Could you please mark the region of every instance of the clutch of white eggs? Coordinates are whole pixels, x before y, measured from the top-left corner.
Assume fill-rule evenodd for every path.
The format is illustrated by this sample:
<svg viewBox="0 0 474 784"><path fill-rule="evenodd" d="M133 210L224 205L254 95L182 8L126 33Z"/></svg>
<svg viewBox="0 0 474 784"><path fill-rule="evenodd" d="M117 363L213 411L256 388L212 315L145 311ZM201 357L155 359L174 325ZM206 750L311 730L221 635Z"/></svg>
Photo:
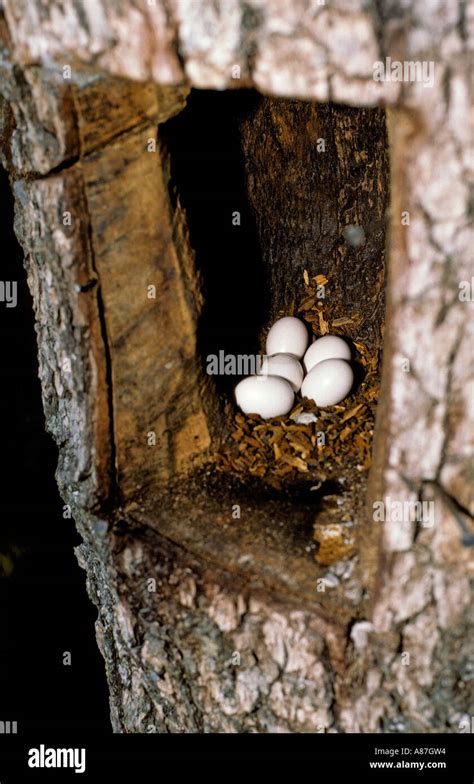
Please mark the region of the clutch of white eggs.
<svg viewBox="0 0 474 784"><path fill-rule="evenodd" d="M265 419L285 415L290 412L294 404L295 393L300 392L302 396L311 399L321 408L339 403L349 394L354 382L354 374L350 364L351 354L349 345L340 337L327 335L317 339L308 347L308 331L304 323L295 317L284 317L275 322L268 333L266 344L267 355L263 361L258 375L250 376L239 382L235 389L235 397L237 404L245 414L257 414ZM313 415L301 414L302 418Z"/></svg>

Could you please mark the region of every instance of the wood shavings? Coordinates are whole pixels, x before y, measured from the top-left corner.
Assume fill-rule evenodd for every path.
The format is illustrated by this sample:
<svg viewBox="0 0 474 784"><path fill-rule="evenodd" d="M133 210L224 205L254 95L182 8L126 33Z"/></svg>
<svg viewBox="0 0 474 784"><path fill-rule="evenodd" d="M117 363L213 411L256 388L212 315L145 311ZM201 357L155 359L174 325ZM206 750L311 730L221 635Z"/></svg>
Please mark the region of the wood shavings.
<svg viewBox="0 0 474 784"><path fill-rule="evenodd" d="M356 351L355 362L361 369L363 377L351 395L341 403L334 406L319 409L314 403L297 401L288 416L263 421L257 416L246 416L236 413L229 447L221 453L217 465L218 469L238 474L244 479L246 474L260 477L264 483L279 489L296 484L303 479L313 486L328 479L338 480L345 476L360 484L362 474L368 470L371 460L371 452L380 377L380 346L376 340L372 346L358 338L365 324L365 315L354 310L348 315L341 312L342 307L336 286L325 275L319 274L311 278L306 269L303 274L305 293L299 304L291 303L291 309L280 315L292 315L296 313L310 325L315 337L330 333L348 337ZM301 424L295 421L303 413L314 413L317 421ZM318 298L318 289L325 286L324 299Z"/></svg>

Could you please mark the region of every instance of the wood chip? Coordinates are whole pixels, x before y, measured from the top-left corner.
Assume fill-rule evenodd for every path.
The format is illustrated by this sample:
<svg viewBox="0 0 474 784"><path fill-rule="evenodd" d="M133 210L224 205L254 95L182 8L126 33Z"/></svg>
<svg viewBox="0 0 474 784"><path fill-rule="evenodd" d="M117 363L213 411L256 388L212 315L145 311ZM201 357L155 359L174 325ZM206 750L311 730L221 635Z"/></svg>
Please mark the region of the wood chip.
<svg viewBox="0 0 474 784"><path fill-rule="evenodd" d="M363 407L365 403L360 403L353 408L348 411L342 416L341 421L341 422L345 422L349 419L356 415Z"/></svg>
<svg viewBox="0 0 474 784"><path fill-rule="evenodd" d="M332 322L332 326L334 327L338 327L354 323L353 319L346 317L341 317L343 318L338 318L333 320Z"/></svg>

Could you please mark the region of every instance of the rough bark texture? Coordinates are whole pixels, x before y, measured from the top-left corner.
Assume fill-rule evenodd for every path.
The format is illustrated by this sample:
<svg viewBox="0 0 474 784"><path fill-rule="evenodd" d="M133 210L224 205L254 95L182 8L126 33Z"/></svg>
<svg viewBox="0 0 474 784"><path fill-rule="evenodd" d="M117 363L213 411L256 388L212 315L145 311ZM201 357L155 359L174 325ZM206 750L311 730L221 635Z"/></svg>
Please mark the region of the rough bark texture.
<svg viewBox="0 0 474 784"><path fill-rule="evenodd" d="M372 5L340 0L327 7L314 2L173 0L163 3L38 2L4 0L2 29L3 159L11 175L16 201L16 231L23 245L37 318L41 377L47 424L61 448L57 480L85 541L77 553L87 572L89 592L98 609L97 636L106 662L115 731L461 731L471 713L468 629L472 492L469 426L472 416L472 300L460 298L460 283L471 281L468 184L472 178L467 119L469 103L468 54L471 21L464 2L423 3L404 10L391 2ZM254 86L265 94L370 107L382 102L390 106L391 203L384 367L367 510L371 546L360 546L359 564L368 587L362 602L332 606L299 590L305 580L278 579L248 539L245 547L223 557L204 542L204 524L193 520L193 484L183 484L184 511L171 521L165 495L149 495L147 488L202 468L213 448L217 416L211 388L203 384L195 354L195 326L202 303L182 211L172 212L166 193L167 163L146 147L156 135L155 125L181 109L186 92L183 83L200 87ZM409 520L372 523L372 502L388 497L397 501L434 500L434 524L425 528ZM434 84L374 81L373 64L385 58L435 61ZM230 505L208 510L214 524L230 525ZM184 373L192 378L188 399L181 394ZM156 433L156 446L143 456L149 432ZM103 71L146 83L142 85L104 75ZM148 299L148 285L156 285L157 300ZM64 65L72 66L72 79L62 79ZM128 275L135 256L139 274ZM343 144L344 119L336 123ZM169 351L158 336L170 338ZM341 271L352 261L341 257ZM172 329L178 311L180 330ZM155 505L153 528L149 506Z"/></svg>

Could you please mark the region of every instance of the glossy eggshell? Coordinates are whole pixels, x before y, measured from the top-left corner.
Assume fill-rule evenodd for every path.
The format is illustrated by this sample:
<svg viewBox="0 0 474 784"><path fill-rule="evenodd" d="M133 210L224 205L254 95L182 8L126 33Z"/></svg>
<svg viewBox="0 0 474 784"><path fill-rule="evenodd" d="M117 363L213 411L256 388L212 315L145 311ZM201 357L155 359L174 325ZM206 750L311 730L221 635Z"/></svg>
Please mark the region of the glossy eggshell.
<svg viewBox="0 0 474 784"><path fill-rule="evenodd" d="M305 354L303 361L306 372L308 372L318 363L327 359L336 358L347 360L351 360L351 353L349 345L343 339L336 336L326 335L316 340L310 345Z"/></svg>
<svg viewBox="0 0 474 784"><path fill-rule="evenodd" d="M313 400L318 406L322 407L334 405L342 401L349 393L352 387L354 380L354 375L350 365L346 360L335 358L320 361L308 374L305 378L302 385L301 392L302 396Z"/></svg>
<svg viewBox="0 0 474 784"><path fill-rule="evenodd" d="M290 354L284 353L280 353L265 358L262 363L260 371L260 375L270 375L282 377L290 383L295 393L300 390L304 375L302 365L296 357Z"/></svg>
<svg viewBox="0 0 474 784"><path fill-rule="evenodd" d="M304 323L300 320L294 317L284 317L275 322L268 333L266 343L266 353L270 355L282 353L288 353L293 355L300 359L303 357L308 344L308 331Z"/></svg>
<svg viewBox="0 0 474 784"><path fill-rule="evenodd" d="M251 376L239 382L235 389L235 397L237 404L245 414L258 414L265 419L287 414L291 410L294 400L294 392L289 382L279 376Z"/></svg>

